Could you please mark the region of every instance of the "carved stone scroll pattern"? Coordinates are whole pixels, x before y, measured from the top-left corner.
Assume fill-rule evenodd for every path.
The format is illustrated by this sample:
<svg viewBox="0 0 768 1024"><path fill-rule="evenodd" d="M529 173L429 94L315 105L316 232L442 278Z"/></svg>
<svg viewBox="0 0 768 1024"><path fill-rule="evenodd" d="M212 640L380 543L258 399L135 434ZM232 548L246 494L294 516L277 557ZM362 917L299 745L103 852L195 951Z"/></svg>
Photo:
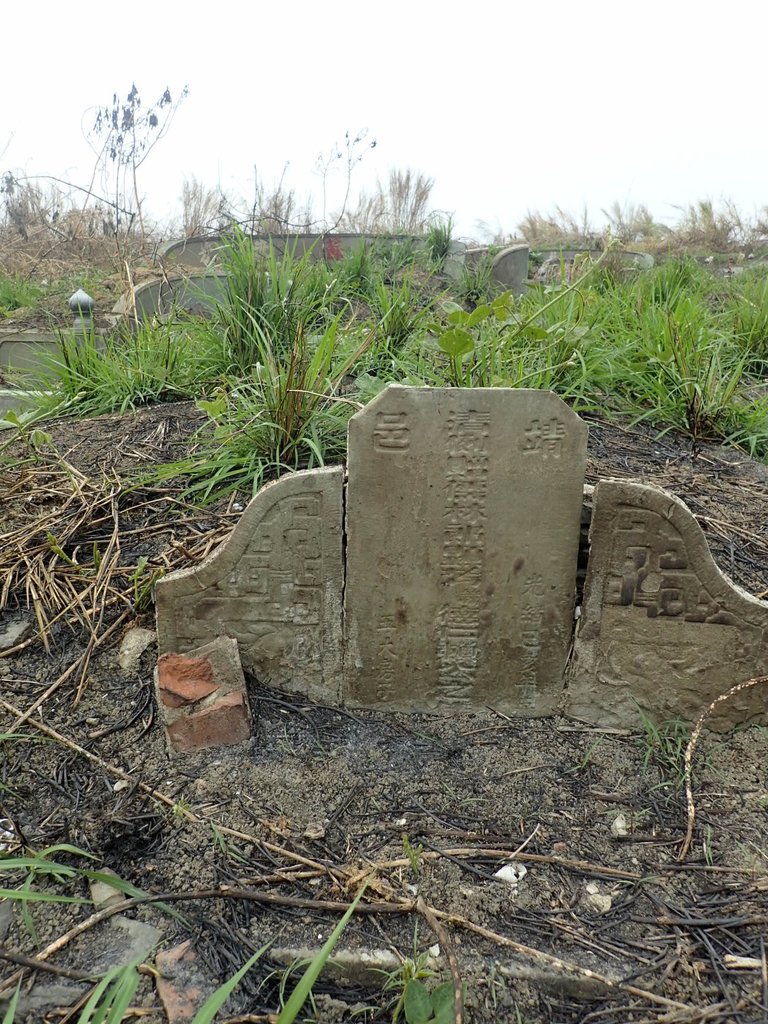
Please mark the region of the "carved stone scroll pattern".
<svg viewBox="0 0 768 1024"><path fill-rule="evenodd" d="M737 618L718 603L703 585L695 571L690 568L684 540L679 531L665 518L655 511L623 505L618 508L618 519L613 552L614 564L622 566L621 573L609 577L605 590L604 604L643 608L648 618L682 618L685 622L731 625L737 624Z"/></svg>
<svg viewBox="0 0 768 1024"><path fill-rule="evenodd" d="M282 661L287 670L297 656L302 660L320 656L322 641L324 578L322 551L322 493L306 492L284 498L274 504L260 523L258 535L225 578L204 588L184 617L185 633L178 636L179 650L189 650L210 635L211 621L227 622L240 639L241 648L247 655L252 648L268 652Z"/></svg>

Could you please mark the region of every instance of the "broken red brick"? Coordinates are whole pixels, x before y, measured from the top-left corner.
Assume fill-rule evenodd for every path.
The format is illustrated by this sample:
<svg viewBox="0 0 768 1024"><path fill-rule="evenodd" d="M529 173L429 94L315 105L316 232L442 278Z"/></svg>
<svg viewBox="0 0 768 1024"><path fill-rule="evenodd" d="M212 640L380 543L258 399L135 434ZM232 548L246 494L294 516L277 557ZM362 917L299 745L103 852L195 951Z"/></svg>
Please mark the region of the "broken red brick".
<svg viewBox="0 0 768 1024"><path fill-rule="evenodd" d="M168 653L162 655L158 660L158 685L161 701L168 707L177 708L196 703L215 692L220 686L214 679L213 667L207 658Z"/></svg>
<svg viewBox="0 0 768 1024"><path fill-rule="evenodd" d="M231 692L225 694L207 707L200 711L180 717L168 725L167 732L173 749L178 752L201 749L212 746L237 744L248 739L250 735L250 713L243 693Z"/></svg>
<svg viewBox="0 0 768 1024"><path fill-rule="evenodd" d="M196 968L197 958L189 940L169 950L158 952L156 956L156 965L160 973L156 978L157 991L164 1008L169 1024L182 1024L192 1020L203 1001L204 994Z"/></svg>

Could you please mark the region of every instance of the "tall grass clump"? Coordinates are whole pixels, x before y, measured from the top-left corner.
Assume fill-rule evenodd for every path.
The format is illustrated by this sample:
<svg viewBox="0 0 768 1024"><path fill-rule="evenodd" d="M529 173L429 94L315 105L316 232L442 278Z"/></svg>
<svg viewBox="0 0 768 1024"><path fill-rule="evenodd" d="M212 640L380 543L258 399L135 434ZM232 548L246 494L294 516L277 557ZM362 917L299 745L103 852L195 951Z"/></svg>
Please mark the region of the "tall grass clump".
<svg viewBox="0 0 768 1024"><path fill-rule="evenodd" d="M265 346L276 355L293 348L297 335L315 330L331 321L333 304L336 298L335 279L322 262L312 263L310 252L298 259L289 246L281 257L271 242L266 253L258 252L249 236L238 227L220 252L220 267L226 277L225 293L207 327L209 336L220 339L219 368L224 372L248 373L263 359Z"/></svg>
<svg viewBox="0 0 768 1024"><path fill-rule="evenodd" d="M0 318L9 316L16 310L32 306L42 293L41 289L29 281L17 276L8 277L0 276Z"/></svg>
<svg viewBox="0 0 768 1024"><path fill-rule="evenodd" d="M309 254L297 260L290 251L279 257L272 245L264 256L256 252L250 238L238 230L223 251L221 264L227 275L226 291L210 319L194 327L202 349L212 355L206 375L219 377L216 393L198 403L210 418L198 438L199 455L164 468L161 475L188 474L191 489L205 498L241 488L255 491L265 479L293 470L323 465L328 457L338 457L344 451L346 420L356 406L339 394L343 380L371 343L372 335L341 327L347 306L341 302L336 280L322 263L311 264Z"/></svg>
<svg viewBox="0 0 768 1024"><path fill-rule="evenodd" d="M85 416L126 411L154 403L189 399L199 394L206 377L206 364L212 360L202 348L203 338L169 321L163 324L142 322L133 331L128 328L107 339L102 349L93 333L64 332L60 334L58 352L47 359L45 367L35 374L35 383L40 389L38 400L40 413Z"/></svg>
<svg viewBox="0 0 768 1024"><path fill-rule="evenodd" d="M376 277L370 287L368 300L370 311L375 322L373 328L374 340L367 355L367 368L392 378L397 376L399 358L407 342L416 342L425 333L434 299L423 287L416 283L413 272L405 272L399 281L387 283L383 276Z"/></svg>
<svg viewBox="0 0 768 1024"><path fill-rule="evenodd" d="M768 365L768 275L763 271L753 271L742 275L734 282L726 301L724 310L728 325L738 343L747 356L750 369L757 374L765 375Z"/></svg>
<svg viewBox="0 0 768 1024"><path fill-rule="evenodd" d="M671 260L602 295L596 325L607 358L605 380L606 404L618 411L649 420L661 428L675 427L689 433L694 440L729 440L747 445L752 451L763 451L768 435L768 424L757 406L748 397L754 379L749 369L754 350L744 340L759 335L759 314L752 310L753 321L743 324L742 338L735 328L738 309L744 310L742 298L720 296L711 273L689 258Z"/></svg>

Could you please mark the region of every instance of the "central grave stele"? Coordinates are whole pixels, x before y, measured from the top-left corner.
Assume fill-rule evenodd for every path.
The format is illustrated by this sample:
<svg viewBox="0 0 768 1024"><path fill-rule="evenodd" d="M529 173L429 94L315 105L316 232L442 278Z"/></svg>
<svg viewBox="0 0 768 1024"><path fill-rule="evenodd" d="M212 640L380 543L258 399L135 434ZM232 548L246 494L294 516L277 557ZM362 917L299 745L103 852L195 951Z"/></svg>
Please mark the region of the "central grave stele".
<svg viewBox="0 0 768 1024"><path fill-rule="evenodd" d="M525 716L551 714L563 692L563 678L572 632L587 431L586 424L552 393L517 389L437 389L390 386L349 422L344 619L344 701L355 706L380 706L409 711L451 711L486 705Z"/></svg>

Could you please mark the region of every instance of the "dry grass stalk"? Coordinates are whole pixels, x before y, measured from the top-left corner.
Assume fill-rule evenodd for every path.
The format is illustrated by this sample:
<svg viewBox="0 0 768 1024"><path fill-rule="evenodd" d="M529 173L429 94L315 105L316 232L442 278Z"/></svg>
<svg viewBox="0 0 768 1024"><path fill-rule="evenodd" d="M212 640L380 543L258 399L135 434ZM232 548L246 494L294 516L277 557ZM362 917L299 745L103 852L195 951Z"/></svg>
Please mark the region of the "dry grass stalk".
<svg viewBox="0 0 768 1024"><path fill-rule="evenodd" d="M76 679L75 704L79 701L88 680L88 670L92 653L129 616L135 614L137 600L146 598L155 580L174 568L201 560L230 533L232 526L228 521L212 531L195 533L183 546L171 541L168 549L144 564L136 565L124 562L121 542L134 532L124 528L125 515L146 508L173 507L186 511L188 507L169 493L155 489L149 496L125 488L116 477L90 478L54 451L37 452L33 458L5 468L0 476L7 498L21 504L21 514L30 518L0 535L0 612L20 604L32 609L37 623L36 636L0 653L5 658L39 640L48 651L53 628L61 624L83 632L87 638L86 648L39 699L36 706L69 679ZM167 524L160 522L141 531L143 537L170 530ZM107 619L107 612L118 606L124 609L115 622Z"/></svg>
<svg viewBox="0 0 768 1024"><path fill-rule="evenodd" d="M356 207L342 213L338 221L338 230L372 234L421 234L425 232L432 216L430 200L435 180L408 168L404 171L393 169L385 186L379 180L373 193L360 192Z"/></svg>

